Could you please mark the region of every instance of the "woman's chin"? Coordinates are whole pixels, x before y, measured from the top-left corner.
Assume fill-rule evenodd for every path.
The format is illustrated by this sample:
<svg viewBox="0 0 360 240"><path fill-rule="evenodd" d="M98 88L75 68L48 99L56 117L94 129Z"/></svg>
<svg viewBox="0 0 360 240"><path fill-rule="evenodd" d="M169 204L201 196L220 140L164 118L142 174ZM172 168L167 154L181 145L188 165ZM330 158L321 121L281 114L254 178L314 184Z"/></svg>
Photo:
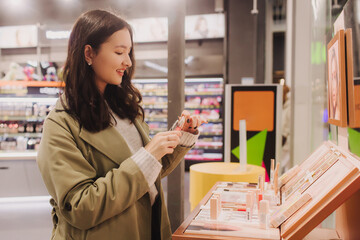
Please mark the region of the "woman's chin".
<svg viewBox="0 0 360 240"><path fill-rule="evenodd" d="M122 81L115 81L117 82L112 82L108 84L119 86L121 85Z"/></svg>

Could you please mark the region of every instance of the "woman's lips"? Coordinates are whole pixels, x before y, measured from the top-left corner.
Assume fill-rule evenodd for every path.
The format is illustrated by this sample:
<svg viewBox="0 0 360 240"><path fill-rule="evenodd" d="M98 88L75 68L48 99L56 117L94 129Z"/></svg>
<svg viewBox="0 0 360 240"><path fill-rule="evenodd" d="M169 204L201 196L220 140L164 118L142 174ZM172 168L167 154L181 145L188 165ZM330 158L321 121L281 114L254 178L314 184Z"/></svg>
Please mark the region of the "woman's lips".
<svg viewBox="0 0 360 240"><path fill-rule="evenodd" d="M124 74L124 70L117 70L117 73L121 76L125 75Z"/></svg>

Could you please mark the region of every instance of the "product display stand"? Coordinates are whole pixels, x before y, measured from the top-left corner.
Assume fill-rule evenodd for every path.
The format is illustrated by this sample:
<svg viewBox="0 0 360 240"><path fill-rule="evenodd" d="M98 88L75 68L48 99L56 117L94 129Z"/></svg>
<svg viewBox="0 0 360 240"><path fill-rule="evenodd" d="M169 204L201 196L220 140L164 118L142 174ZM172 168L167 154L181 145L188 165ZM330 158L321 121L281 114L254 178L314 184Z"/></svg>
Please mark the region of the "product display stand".
<svg viewBox="0 0 360 240"><path fill-rule="evenodd" d="M263 176L265 175L265 169L259 166L252 165L248 164L245 172L240 171L240 163L227 163L222 162L218 163L203 163L195 164L190 167L190 191L189 195L191 207L193 210L195 207L211 188L216 182L221 181L240 182L244 182L257 183L260 175Z"/></svg>
<svg viewBox="0 0 360 240"><path fill-rule="evenodd" d="M264 191L260 191L261 185L254 184L222 182L218 183L211 189L194 210L173 235L173 239L286 239L340 239L337 230L315 229L323 220L350 198L349 203L342 208L349 213L349 207L356 204L353 198L360 189L360 159L342 148L330 142L325 142L317 149L301 164L277 179L275 174L274 184L266 187ZM220 199L221 213L210 219L210 212L215 208L209 203L211 199ZM259 195L270 202L270 218L264 218ZM249 194L252 192L257 193L256 198L259 204L255 204L254 211L248 211L249 202L253 199ZM270 228L264 228L263 220L270 224ZM278 181L279 187L279 195L276 186ZM355 238L342 238L346 240ZM342 221L343 225L349 224Z"/></svg>
<svg viewBox="0 0 360 240"><path fill-rule="evenodd" d="M360 212L360 207L359 205L360 201L360 189L356 192L349 199L336 210L336 228L340 235L342 239L355 239L360 236L360 218L359 220ZM341 128L343 127L338 127L338 144L342 149L347 150L348 148L348 144L347 127Z"/></svg>

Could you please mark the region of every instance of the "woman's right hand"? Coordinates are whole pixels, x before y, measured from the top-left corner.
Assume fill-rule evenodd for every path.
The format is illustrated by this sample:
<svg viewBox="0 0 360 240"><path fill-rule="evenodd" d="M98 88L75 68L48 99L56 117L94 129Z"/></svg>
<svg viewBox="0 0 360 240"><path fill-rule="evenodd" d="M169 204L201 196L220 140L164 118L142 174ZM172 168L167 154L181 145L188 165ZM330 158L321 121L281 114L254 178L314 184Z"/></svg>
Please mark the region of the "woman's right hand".
<svg viewBox="0 0 360 240"><path fill-rule="evenodd" d="M167 132L162 132L155 135L153 139L145 146L145 149L151 154L158 160L160 160L164 155L173 153L175 147L179 144L181 135L181 131L165 131Z"/></svg>

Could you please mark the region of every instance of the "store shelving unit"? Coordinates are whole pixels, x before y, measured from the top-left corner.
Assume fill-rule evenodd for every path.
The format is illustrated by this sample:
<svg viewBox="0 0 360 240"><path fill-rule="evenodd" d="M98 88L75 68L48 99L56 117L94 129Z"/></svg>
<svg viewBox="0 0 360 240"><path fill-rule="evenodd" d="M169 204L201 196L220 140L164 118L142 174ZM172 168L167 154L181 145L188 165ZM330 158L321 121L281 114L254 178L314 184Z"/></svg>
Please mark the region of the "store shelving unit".
<svg viewBox="0 0 360 240"><path fill-rule="evenodd" d="M20 81L0 81L0 87L8 86L12 86L31 87L61 87L65 86L64 82L58 81L49 82L47 81L28 81L22 80Z"/></svg>
<svg viewBox="0 0 360 240"><path fill-rule="evenodd" d="M208 123L200 127L201 134L198 141L185 157L185 166L187 170L191 164L196 163L214 161L223 161L223 112L222 108L223 90L223 78L193 78L191 79L185 79L185 109L192 114L199 114L208 119ZM166 131L169 127L167 121L167 79L136 79L132 81L142 94L143 98L143 107L145 111L145 120L148 124L150 128L150 134L154 135L159 132Z"/></svg>
<svg viewBox="0 0 360 240"><path fill-rule="evenodd" d="M23 91L34 91L33 88L43 88L47 87L52 88L63 86L63 82L23 81L0 81L0 90L7 89L12 86L16 86L10 94L3 94L0 98L0 134L0 138L1 142L0 147L0 155L5 153L18 152L17 157L22 158L20 153L25 152L24 157L27 157L27 151L34 151L39 143L41 138L42 124L47 114L56 101L56 96L50 96L42 94L34 95L23 94ZM223 157L223 140L222 107L223 80L220 78L185 79L185 109L189 111L193 114L199 114L204 116L208 120L208 124L201 125L201 134L199 139L195 146L185 157L187 167L194 163L212 161L222 161ZM143 105L146 116L146 121L150 127L150 133L152 136L159 132L168 130L167 117L167 79L134 79L134 83L139 89L143 95ZM17 97L19 92L22 97Z"/></svg>
<svg viewBox="0 0 360 240"><path fill-rule="evenodd" d="M34 45L26 47L18 46L0 48L0 71L6 74L13 61L22 67L29 66L33 68L35 81L25 81L17 76L14 81L0 81L0 105L0 110L12 105L15 110L23 106L28 109L19 114L0 113L0 153L0 159L2 153L1 146L5 139L13 142L4 148L13 148L12 152L18 152L17 157L21 160L22 150L16 149L16 139L36 139L35 145L30 148L35 148L40 140L42 124L46 115L43 110L50 107L51 103L44 102L52 98L56 98L58 94L58 87L63 87L63 82L37 81L46 79L43 63L48 63L57 68L63 65L66 57L68 39L61 36L55 38L47 35L48 31L55 33L64 32L71 29L71 25L66 24L59 26L37 24L37 41ZM198 144L185 156L187 168L190 164L205 161L223 161L223 155L223 123L222 116L223 78L206 78L202 76L222 76L223 56L223 35L210 35L204 38L189 38L186 43L186 76L200 77L196 79L186 79L186 100L185 108L192 113L205 115L209 123L202 126L202 132ZM146 120L151 129L150 135L154 135L158 132L168 130L167 115L167 86L166 73L154 68L149 67L148 63L166 67L167 49L166 40L158 42L136 42L136 50L137 67L136 78L144 77L163 78L158 81L150 83L146 78L146 83L140 88L143 98ZM43 107L42 114L34 114L34 107ZM23 124L31 125L32 129L24 131ZM221 27L216 27L217 32ZM11 123L11 129L7 129ZM26 151L35 151L31 149Z"/></svg>
<svg viewBox="0 0 360 240"><path fill-rule="evenodd" d="M63 86L63 82L31 81L2 81L0 83L0 166L0 181L10 183L0 186L0 197L11 197L36 196L49 195L42 180L35 160L37 154L36 150L38 147L42 134L42 125L48 113L56 103L57 97L57 87ZM49 89L53 94L46 94L44 90ZM16 181L11 181L14 177L16 177Z"/></svg>
<svg viewBox="0 0 360 240"><path fill-rule="evenodd" d="M2 92L0 99L0 158L6 158L10 152L17 152L16 156L20 159L27 158L29 157L27 151L35 151L40 141L41 137L43 121L56 102L57 96L55 95L37 94L26 94L29 92L41 92L40 88L51 88L63 86L62 82L28 81L0 81L0 92Z"/></svg>

